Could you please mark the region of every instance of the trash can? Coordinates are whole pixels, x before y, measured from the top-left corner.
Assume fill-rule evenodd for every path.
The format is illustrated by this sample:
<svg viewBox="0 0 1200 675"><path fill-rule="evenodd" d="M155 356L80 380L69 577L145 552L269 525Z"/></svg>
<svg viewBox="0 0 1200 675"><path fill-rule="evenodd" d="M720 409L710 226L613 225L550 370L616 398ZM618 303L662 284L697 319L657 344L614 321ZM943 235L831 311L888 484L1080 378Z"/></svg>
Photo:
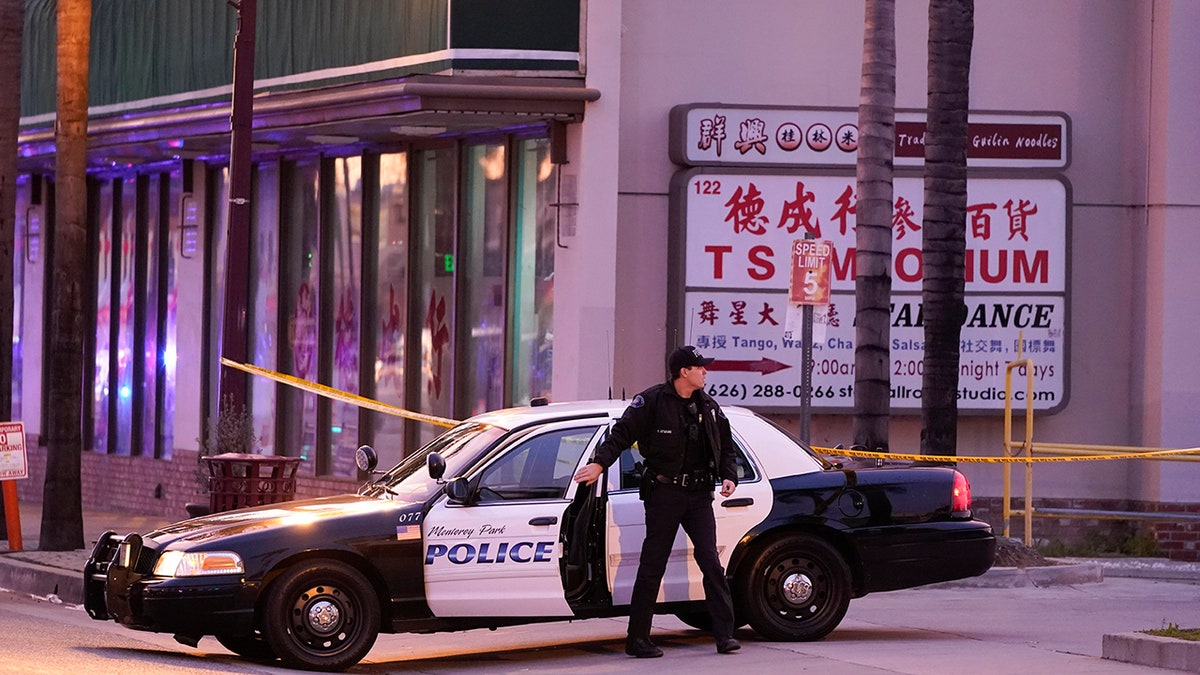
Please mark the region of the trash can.
<svg viewBox="0 0 1200 675"><path fill-rule="evenodd" d="M209 470L210 513L215 513L247 507L277 503L294 499L296 486L296 471L301 458L239 453L225 453L201 458L207 465Z"/></svg>

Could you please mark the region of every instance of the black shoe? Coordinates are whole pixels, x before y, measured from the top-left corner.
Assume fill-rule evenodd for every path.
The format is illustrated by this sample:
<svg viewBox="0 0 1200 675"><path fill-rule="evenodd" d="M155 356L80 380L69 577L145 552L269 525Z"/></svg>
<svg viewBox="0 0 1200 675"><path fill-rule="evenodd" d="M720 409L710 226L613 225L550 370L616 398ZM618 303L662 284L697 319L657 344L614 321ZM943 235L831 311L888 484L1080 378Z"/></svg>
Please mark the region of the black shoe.
<svg viewBox="0 0 1200 675"><path fill-rule="evenodd" d="M716 640L716 649L718 653L723 654L731 653L740 649L741 646L736 639L731 637L727 638Z"/></svg>
<svg viewBox="0 0 1200 675"><path fill-rule="evenodd" d="M627 638L625 646L625 654L639 658L655 658L663 656L663 651L652 643L648 638Z"/></svg>

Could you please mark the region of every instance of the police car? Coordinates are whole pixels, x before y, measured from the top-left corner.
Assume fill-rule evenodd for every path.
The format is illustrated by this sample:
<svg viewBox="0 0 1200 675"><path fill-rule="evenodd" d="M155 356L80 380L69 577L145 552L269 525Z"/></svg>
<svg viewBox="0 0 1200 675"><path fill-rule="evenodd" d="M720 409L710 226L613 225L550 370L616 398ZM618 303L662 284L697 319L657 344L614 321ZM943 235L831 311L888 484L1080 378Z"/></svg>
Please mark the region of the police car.
<svg viewBox="0 0 1200 675"><path fill-rule="evenodd" d="M622 402L604 401L517 408L482 414L455 426L354 494L238 510L184 521L144 535L107 533L99 539L84 570L86 610L93 619L114 620L132 629L169 633L192 647L205 635L245 658L278 659L290 667L336 671L362 660L380 632L435 632L627 614L645 529L638 488L641 467L636 449L627 452L591 487L571 480L624 409ZM714 497L719 553L731 583L738 619L769 641L817 640L838 627L852 597L979 575L994 562L995 541L988 524L972 519L968 482L960 472L948 467L842 468L825 461L774 423L746 409L726 406L738 452L739 487L731 498ZM707 625L701 576L681 531L663 581L658 609L699 628ZM373 450L360 449L360 467L373 469Z"/></svg>

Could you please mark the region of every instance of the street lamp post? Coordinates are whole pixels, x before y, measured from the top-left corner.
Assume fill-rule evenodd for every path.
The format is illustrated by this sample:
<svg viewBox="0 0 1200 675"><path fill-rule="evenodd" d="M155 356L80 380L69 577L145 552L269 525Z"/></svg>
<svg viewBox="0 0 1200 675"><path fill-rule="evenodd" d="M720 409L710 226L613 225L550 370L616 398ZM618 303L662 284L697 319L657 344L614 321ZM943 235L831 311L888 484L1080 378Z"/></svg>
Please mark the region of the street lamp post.
<svg viewBox="0 0 1200 675"><path fill-rule="evenodd" d="M224 357L239 363L247 362L248 280L251 210L251 160L257 0L227 0L238 14L234 53L233 89L231 108L231 142L229 176L229 191L225 270L225 289L221 352ZM220 373L218 412L227 400L238 411L247 401L247 375L241 371L223 366Z"/></svg>

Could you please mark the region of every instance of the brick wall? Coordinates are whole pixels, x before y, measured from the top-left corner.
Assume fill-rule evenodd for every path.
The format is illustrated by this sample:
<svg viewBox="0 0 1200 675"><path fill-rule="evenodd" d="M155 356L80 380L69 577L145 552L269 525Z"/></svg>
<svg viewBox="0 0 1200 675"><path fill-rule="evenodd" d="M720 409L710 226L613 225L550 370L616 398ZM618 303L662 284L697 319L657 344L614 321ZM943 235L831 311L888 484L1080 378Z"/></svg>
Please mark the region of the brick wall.
<svg viewBox="0 0 1200 675"><path fill-rule="evenodd" d="M81 496L84 509L111 512L161 516L181 520L187 517L185 505L190 502L209 503L208 491L195 478L198 465L196 452L177 451L171 460L127 457L86 452L81 455ZM46 447L30 446L27 451L30 478L17 481L19 498L24 502L42 502L45 477ZM338 494L354 491L360 483L348 478L315 477L301 473L297 476L296 497L300 499Z"/></svg>
<svg viewBox="0 0 1200 675"><path fill-rule="evenodd" d="M1043 542L1058 542L1077 545L1093 540L1120 541L1135 535L1153 538L1162 554L1173 560L1200 562L1200 521L1182 521L1114 520L1106 518L1091 518L1035 516L1032 520L1031 540L1036 544ZM1171 513L1200 514L1200 503L1165 503L1110 499L1034 499L1035 514L1037 508L1116 511L1139 513ZM976 518L990 523L997 535L1002 534L1004 525L1001 497L974 498L972 506ZM1024 538L1024 515L1015 515L1010 520L1010 536L1020 539ZM1012 509L1021 509L1024 505L1024 499L1013 499Z"/></svg>

